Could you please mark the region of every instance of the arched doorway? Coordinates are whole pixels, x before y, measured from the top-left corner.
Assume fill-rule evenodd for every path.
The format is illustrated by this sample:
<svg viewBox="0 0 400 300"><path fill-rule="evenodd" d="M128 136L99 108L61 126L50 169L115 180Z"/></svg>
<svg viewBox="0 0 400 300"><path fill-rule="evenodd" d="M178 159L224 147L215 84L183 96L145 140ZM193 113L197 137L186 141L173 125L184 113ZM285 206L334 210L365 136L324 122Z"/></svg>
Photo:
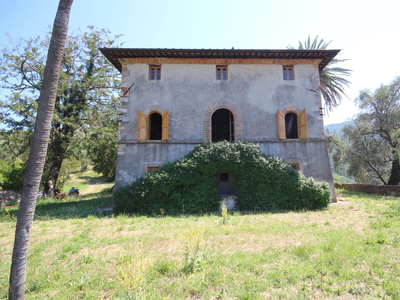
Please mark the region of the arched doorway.
<svg viewBox="0 0 400 300"><path fill-rule="evenodd" d="M217 109L213 114L211 119L212 127L211 125L212 131L212 142L216 142L224 140L229 141L234 141L235 139L234 131L235 127L234 121L234 117L231 111L227 109Z"/></svg>
<svg viewBox="0 0 400 300"><path fill-rule="evenodd" d="M149 115L149 134L150 140L161 140L162 138L162 117L159 113L155 112Z"/></svg>

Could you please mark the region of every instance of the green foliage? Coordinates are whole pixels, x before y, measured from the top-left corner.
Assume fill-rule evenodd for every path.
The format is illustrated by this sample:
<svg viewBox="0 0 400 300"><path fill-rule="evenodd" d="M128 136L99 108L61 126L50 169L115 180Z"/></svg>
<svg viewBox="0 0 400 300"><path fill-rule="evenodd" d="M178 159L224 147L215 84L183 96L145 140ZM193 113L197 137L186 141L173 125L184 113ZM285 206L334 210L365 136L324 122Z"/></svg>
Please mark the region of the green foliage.
<svg viewBox="0 0 400 300"><path fill-rule="evenodd" d="M21 192L23 185L24 175L26 167L25 163L24 163L19 160L4 160L0 159L0 189L11 190Z"/></svg>
<svg viewBox="0 0 400 300"><path fill-rule="evenodd" d="M103 125L106 125L90 135L90 139L87 139L89 152L89 156L94 164L94 171L101 173L105 177L110 179L114 179L115 175L116 166L117 158L117 145L116 141L118 129L118 124L116 120L108 121L108 123Z"/></svg>
<svg viewBox="0 0 400 300"><path fill-rule="evenodd" d="M371 184L379 184L398 185L400 182L400 160L399 160L400 148L400 77L396 77L389 85L382 85L373 92L366 90L361 91L356 101L360 111L351 124L346 124L343 128L344 138L334 137L328 137L328 146L335 162L335 168L341 167L346 169L347 174L354 177L358 183Z"/></svg>
<svg viewBox="0 0 400 300"><path fill-rule="evenodd" d="M80 32L68 36L63 57L57 94L45 167L43 174L44 193L51 195L55 188L62 187L62 182L58 183L64 159L75 158L87 160L87 150L92 144L97 142L93 139L84 139L88 136L94 136L100 132L104 139L104 132L103 127L117 122L117 115L118 91L120 82L118 73L115 69L100 52L99 48L106 47L118 47L118 36L111 36L110 31L89 26L86 32ZM24 132L27 137L18 148L25 149L27 145L35 123L39 95L42 84L44 70L51 33L46 36L20 40L16 42L11 41L9 46L0 50L3 58L0 62L0 70L2 74L1 88L5 96L0 102L0 121L5 124L5 131L9 137L6 141L16 141L22 136L20 132ZM111 152L116 148L111 146L106 153L106 160L111 161L115 160L116 154ZM117 133L116 126L112 126L113 130L108 131L107 140L116 140ZM101 151L104 157L103 149L91 147L91 151Z"/></svg>
<svg viewBox="0 0 400 300"><path fill-rule="evenodd" d="M157 172L151 173L139 178L130 185L119 188L114 194L114 201L118 212L125 213L156 214L162 209L168 214L191 213L217 210L221 198L218 193L217 173L228 171L235 173L237 178L237 193L236 206L242 210L298 209L321 209L327 207L330 200L330 191L327 183L316 183L312 178L306 178L289 165L285 163L283 159L264 155L256 144L252 143L223 141L204 145L199 145L187 155L173 163L164 164Z"/></svg>

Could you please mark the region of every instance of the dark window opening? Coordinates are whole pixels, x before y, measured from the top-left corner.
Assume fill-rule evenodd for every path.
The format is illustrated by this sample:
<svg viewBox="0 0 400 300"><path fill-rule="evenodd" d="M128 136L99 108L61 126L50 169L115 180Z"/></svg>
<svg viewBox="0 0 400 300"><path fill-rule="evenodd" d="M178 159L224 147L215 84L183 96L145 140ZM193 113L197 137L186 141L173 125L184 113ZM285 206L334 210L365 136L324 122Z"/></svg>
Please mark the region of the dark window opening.
<svg viewBox="0 0 400 300"><path fill-rule="evenodd" d="M298 116L294 113L287 113L285 116L286 137L288 139L297 139L298 137L297 117Z"/></svg>
<svg viewBox="0 0 400 300"><path fill-rule="evenodd" d="M149 117L150 130L149 128L150 133L149 136L150 136L150 140L161 140L162 138L162 116L158 113L152 113Z"/></svg>
<svg viewBox="0 0 400 300"><path fill-rule="evenodd" d="M237 179L235 173L233 172L226 171L217 174L218 182L218 194L221 195L237 195L236 190Z"/></svg>
<svg viewBox="0 0 400 300"><path fill-rule="evenodd" d="M219 109L213 113L212 118L212 142L216 142L225 140L228 141L234 141L234 118L232 113L227 109Z"/></svg>
<svg viewBox="0 0 400 300"><path fill-rule="evenodd" d="M219 173L219 181L222 182L229 182L229 173Z"/></svg>

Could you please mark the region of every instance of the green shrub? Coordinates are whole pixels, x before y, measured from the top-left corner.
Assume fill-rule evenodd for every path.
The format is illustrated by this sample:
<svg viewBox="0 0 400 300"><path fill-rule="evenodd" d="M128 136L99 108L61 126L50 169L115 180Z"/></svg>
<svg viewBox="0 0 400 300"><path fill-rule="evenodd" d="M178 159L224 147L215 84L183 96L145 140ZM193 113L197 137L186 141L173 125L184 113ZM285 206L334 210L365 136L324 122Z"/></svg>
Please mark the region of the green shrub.
<svg viewBox="0 0 400 300"><path fill-rule="evenodd" d="M119 188L114 194L114 200L118 213L158 214L162 210L167 214L192 213L217 210L221 198L218 194L218 187L217 174L226 171L235 172L237 179L236 188L237 192L236 207L242 210L259 210L282 209L296 210L303 209L319 209L327 207L330 200L330 192L328 184L316 182L311 178L307 178L285 162L280 158L264 155L259 147L255 143L239 142L228 142L225 141L196 146L190 153L173 163L164 164L160 169L153 173L149 173L127 186Z"/></svg>

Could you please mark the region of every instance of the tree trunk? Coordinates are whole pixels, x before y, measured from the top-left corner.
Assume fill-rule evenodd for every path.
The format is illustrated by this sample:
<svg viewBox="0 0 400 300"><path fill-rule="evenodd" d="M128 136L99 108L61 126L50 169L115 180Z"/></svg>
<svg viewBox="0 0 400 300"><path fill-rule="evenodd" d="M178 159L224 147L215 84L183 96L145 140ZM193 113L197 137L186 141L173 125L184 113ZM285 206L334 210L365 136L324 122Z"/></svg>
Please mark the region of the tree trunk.
<svg viewBox="0 0 400 300"><path fill-rule="evenodd" d="M29 242L31 229L36 205L37 195L43 171L49 140L52 119L53 115L61 64L68 30L69 15L73 0L60 0L53 27L53 31L48 54L39 100L38 109L33 137L32 139L30 152L26 170L17 221L12 259L12 263L10 275L9 299L24 299L26 272Z"/></svg>
<svg viewBox="0 0 400 300"><path fill-rule="evenodd" d="M46 196L54 196L57 188L57 184L59 176L61 171L62 165L62 163L64 159L64 148L60 145L54 147L50 147L51 154L49 172L48 170L48 174L45 175L45 179L47 176L47 180L44 182L44 186L43 193Z"/></svg>
<svg viewBox="0 0 400 300"><path fill-rule="evenodd" d="M395 158L392 163L391 174L387 184L390 185L399 185L400 181L400 165L399 158Z"/></svg>

